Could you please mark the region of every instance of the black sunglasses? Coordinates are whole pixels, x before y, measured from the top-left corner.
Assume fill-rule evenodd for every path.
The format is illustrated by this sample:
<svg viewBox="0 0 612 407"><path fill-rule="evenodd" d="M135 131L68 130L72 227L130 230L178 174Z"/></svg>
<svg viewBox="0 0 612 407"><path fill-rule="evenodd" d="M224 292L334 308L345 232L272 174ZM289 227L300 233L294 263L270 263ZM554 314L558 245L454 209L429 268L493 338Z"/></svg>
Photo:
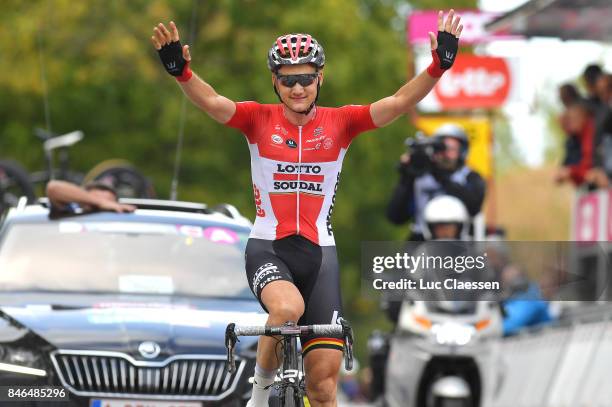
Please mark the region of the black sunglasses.
<svg viewBox="0 0 612 407"><path fill-rule="evenodd" d="M306 87L312 84L318 77L318 73L310 73L308 74L284 75L277 74L276 76L282 85L286 87L291 88L298 82L302 87Z"/></svg>

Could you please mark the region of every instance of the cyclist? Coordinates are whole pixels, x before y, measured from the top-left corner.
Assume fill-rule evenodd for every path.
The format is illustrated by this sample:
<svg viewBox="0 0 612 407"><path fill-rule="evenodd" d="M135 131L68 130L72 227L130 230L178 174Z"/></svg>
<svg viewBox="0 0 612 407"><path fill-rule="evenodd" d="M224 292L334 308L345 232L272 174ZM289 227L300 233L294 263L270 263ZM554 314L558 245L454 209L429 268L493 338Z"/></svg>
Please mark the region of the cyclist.
<svg viewBox="0 0 612 407"><path fill-rule="evenodd" d="M189 46L180 44L178 28L171 21L168 29L161 23L155 27L151 39L167 72L174 76L187 97L216 121L241 130L247 138L251 155L251 165L257 217L246 249L246 272L253 292L269 315L267 325L278 325L290 320L299 324L334 323L342 314L337 256L330 220L343 157L350 143L359 133L387 125L406 112L431 91L445 70L451 67L454 61L462 28L452 9L445 20L442 11L438 17L438 34L429 33L433 59L428 69L417 76L392 95L370 105L327 108L315 106L324 79L323 72L325 57L321 44L309 34L289 34L278 37L268 52L268 60L273 88L281 104L264 105L253 102L234 102L216 93L214 89L191 71ZM310 336L301 338L306 376L306 392L312 406L331 406L336 404L337 378L342 356L342 340ZM261 337L258 346L253 391L248 406L265 406L281 359L275 351L276 338Z"/></svg>
<svg viewBox="0 0 612 407"><path fill-rule="evenodd" d="M120 212L132 212L136 209L133 205L122 204L118 203L118 197L116 191L110 186L101 182L91 182L86 184L83 188L68 182L57 180L52 180L47 184L46 193L50 203L51 215L60 215L77 213L82 212L90 212L96 210Z"/></svg>

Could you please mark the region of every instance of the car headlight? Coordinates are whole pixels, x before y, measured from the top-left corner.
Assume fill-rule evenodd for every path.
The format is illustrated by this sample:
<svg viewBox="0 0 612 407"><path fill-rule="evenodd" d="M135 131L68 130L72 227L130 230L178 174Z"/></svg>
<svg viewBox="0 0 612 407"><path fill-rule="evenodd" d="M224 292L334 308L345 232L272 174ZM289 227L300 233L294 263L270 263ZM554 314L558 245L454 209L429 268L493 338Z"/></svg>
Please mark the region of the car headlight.
<svg viewBox="0 0 612 407"><path fill-rule="evenodd" d="M431 327L431 331L438 343L442 345L455 345L462 346L468 344L471 340L475 332L475 327L468 325L453 323L444 323L442 324L435 324Z"/></svg>
<svg viewBox="0 0 612 407"><path fill-rule="evenodd" d="M0 371L3 371L22 374L38 376L42 377L47 375L46 369L43 369L44 363L41 359L41 355L37 353L27 349L11 347L0 345Z"/></svg>

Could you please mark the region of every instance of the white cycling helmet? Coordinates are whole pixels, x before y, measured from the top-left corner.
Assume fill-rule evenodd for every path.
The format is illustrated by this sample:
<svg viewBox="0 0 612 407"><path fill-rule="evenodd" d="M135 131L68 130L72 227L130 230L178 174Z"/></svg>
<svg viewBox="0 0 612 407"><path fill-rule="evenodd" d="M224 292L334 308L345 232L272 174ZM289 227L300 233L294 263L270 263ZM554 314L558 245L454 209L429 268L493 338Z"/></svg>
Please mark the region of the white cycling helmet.
<svg viewBox="0 0 612 407"><path fill-rule="evenodd" d="M423 219L424 223L423 228L423 234L426 240L430 240L435 238L432 232L432 227L436 224L457 224L459 227L459 232L457 238L462 240L466 239L469 227L470 216L461 200L453 196L446 195L442 195L434 198L429 201L424 208Z"/></svg>
<svg viewBox="0 0 612 407"><path fill-rule="evenodd" d="M284 65L290 65L311 64L315 66L318 71L324 68L325 62L325 54L323 48L315 38L308 34L286 34L277 38L268 52L268 67L272 72L277 73L279 68Z"/></svg>

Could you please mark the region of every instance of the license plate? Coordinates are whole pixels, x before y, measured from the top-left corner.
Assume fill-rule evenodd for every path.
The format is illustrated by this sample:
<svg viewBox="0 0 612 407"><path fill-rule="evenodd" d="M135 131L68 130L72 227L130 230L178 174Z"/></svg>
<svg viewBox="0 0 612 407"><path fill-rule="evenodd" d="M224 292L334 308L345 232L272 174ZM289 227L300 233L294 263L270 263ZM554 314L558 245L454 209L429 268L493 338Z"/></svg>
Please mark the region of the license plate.
<svg viewBox="0 0 612 407"><path fill-rule="evenodd" d="M165 401L149 400L113 399L92 399L89 407L202 407L202 403L198 402Z"/></svg>

